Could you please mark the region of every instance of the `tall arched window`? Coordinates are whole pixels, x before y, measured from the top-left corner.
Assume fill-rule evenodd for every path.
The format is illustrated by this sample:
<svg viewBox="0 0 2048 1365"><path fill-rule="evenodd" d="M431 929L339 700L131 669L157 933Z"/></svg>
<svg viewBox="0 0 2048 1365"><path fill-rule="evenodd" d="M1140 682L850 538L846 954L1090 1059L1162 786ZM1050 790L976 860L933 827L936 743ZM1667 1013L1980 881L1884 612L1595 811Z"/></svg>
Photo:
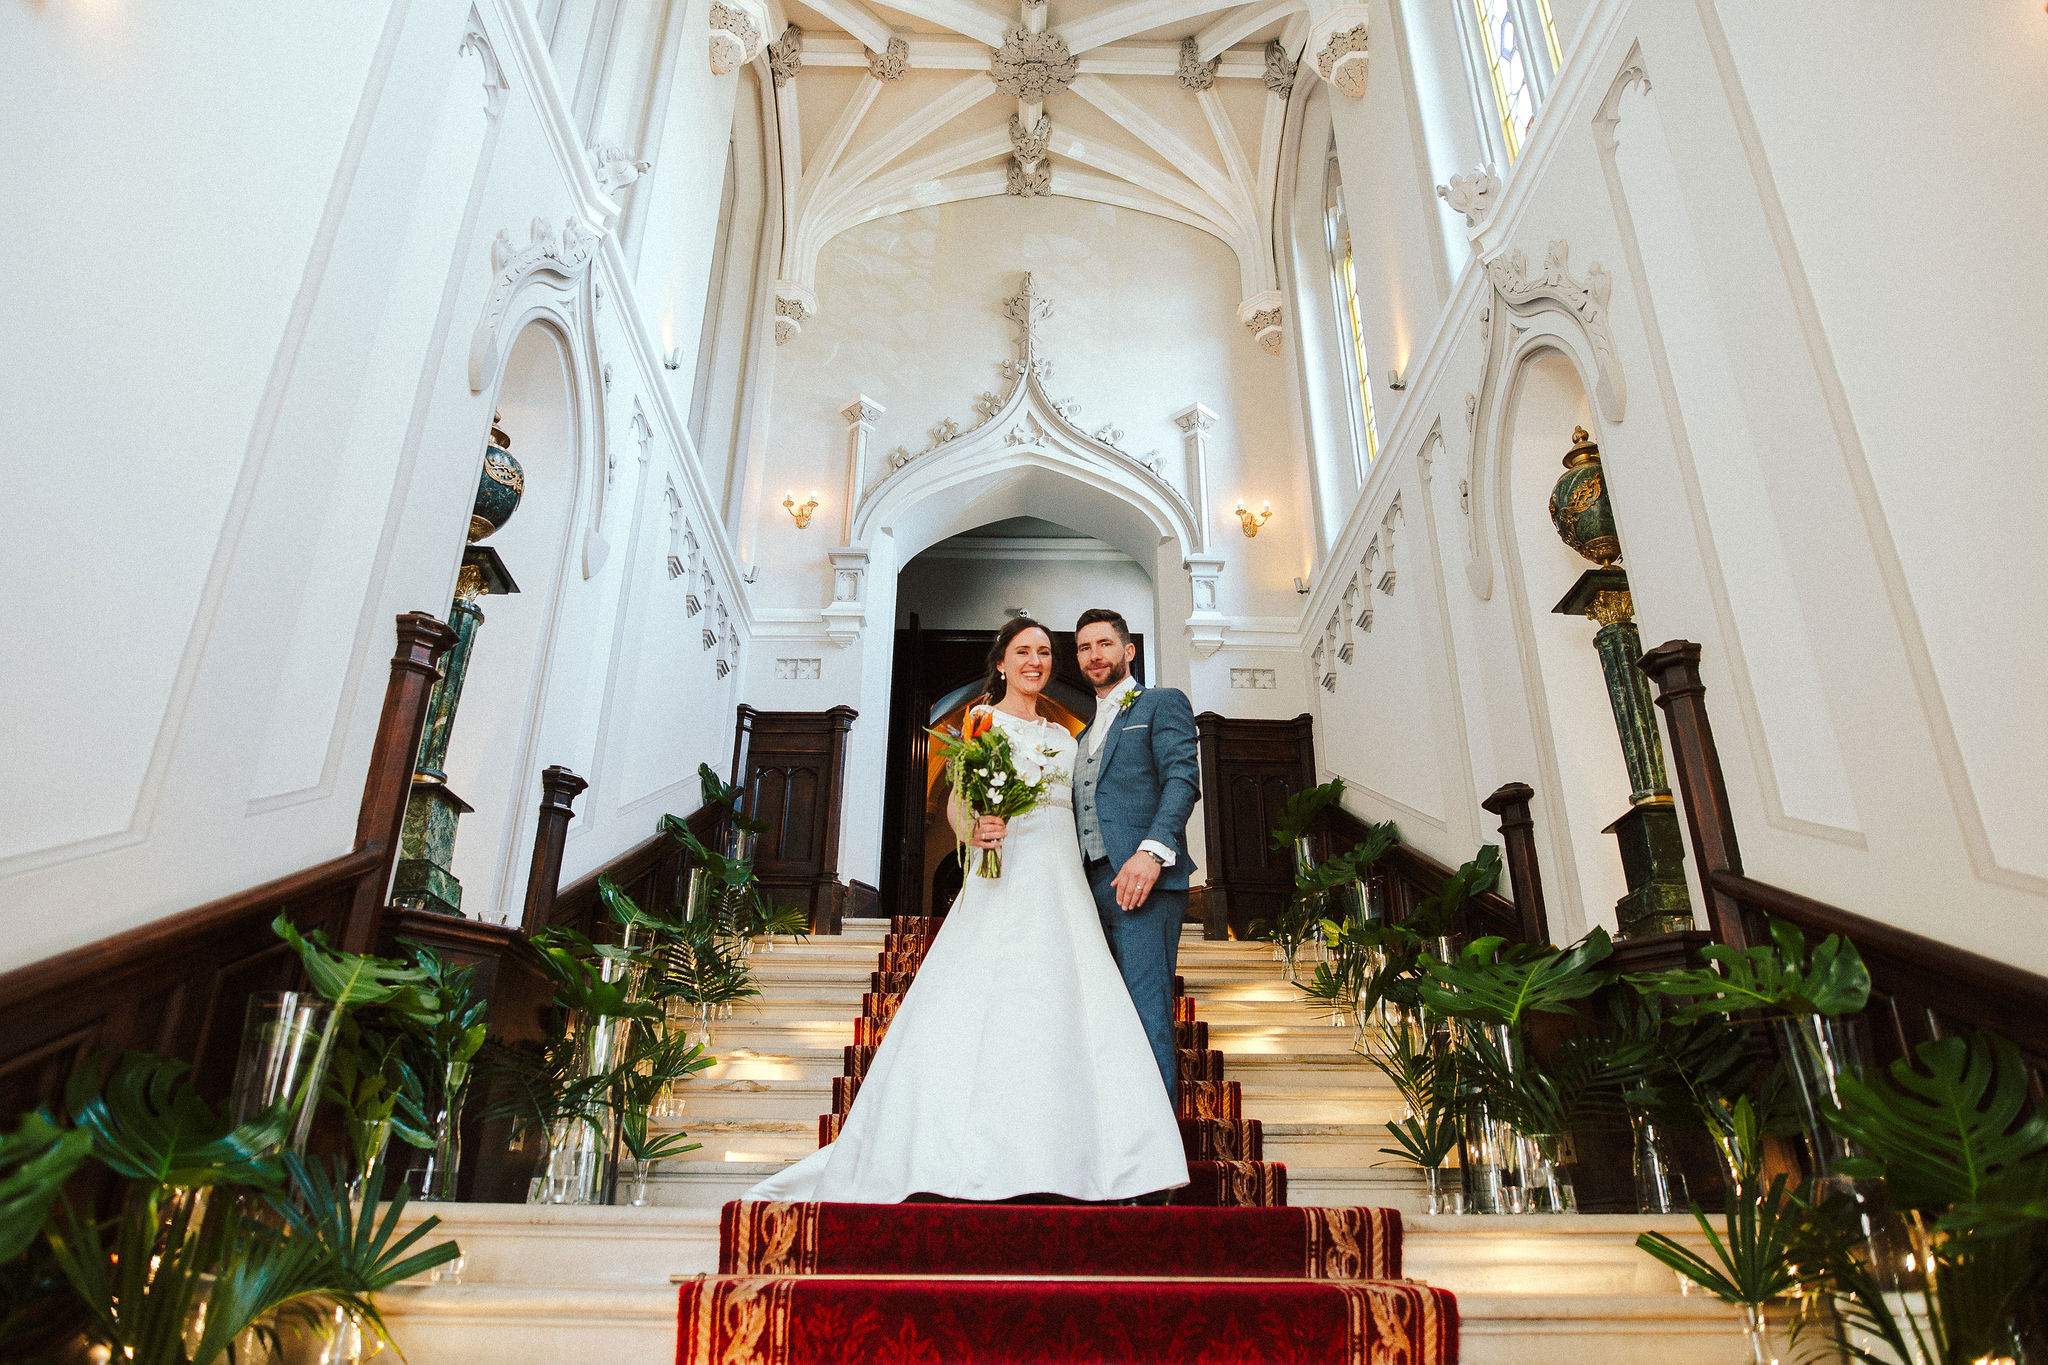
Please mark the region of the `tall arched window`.
<svg viewBox="0 0 2048 1365"><path fill-rule="evenodd" d="M1517 158L1552 76L1561 67L1562 59L1549 0L1461 0L1469 7L1475 39L1473 57L1482 88L1481 102L1491 110L1488 121L1496 128L1501 151L1509 163ZM1540 30L1541 53L1531 46L1531 29Z"/></svg>
<svg viewBox="0 0 2048 1365"><path fill-rule="evenodd" d="M1363 456L1356 464L1360 480L1377 454L1377 439L1371 390L1371 372L1363 331L1361 306L1358 293L1351 232L1345 207L1339 166L1334 150L1327 163L1325 218L1333 288L1340 326L1348 328L1349 345L1344 347L1350 392L1354 400L1349 406L1357 430L1353 450Z"/></svg>

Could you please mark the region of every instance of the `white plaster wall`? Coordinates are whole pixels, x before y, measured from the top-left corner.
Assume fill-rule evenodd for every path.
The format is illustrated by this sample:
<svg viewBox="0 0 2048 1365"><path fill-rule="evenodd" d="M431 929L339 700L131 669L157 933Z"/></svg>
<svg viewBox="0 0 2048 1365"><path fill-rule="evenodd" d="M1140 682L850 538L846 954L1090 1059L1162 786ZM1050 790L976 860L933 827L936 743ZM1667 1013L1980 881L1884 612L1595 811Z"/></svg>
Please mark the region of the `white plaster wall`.
<svg viewBox="0 0 2048 1365"><path fill-rule="evenodd" d="M1573 280L1608 271L1606 366L1621 381L1612 412L1589 405L1621 523L1644 641L1700 640L1714 721L1751 873L1917 931L2040 968L2038 850L2039 792L2019 778L2048 732L2038 705L2037 549L2021 530L2044 487L2026 434L2040 425L2039 281L2014 277L2040 209L2034 183L1967 216L1954 207L2010 171L2014 137L2039 139L2042 21L2030 11L1973 12L1928 41L1922 25L1842 25L1819 6L1590 4L1558 17L1572 56L1479 246L1485 257L1519 248L1536 277L1550 242L1565 240ZM1492 824L1455 808L1509 779L1532 782L1553 922L1562 936L1609 917L1620 874L1604 835L1621 768L1595 674L1578 678L1548 605L1574 562L1550 536L1540 503L1570 430L1563 410L1539 470L1520 451L1546 433L1514 431L1510 356L1528 348L1521 328L1549 329L1589 389L1601 364L1592 337L1568 317L1515 317L1483 278L1467 274L1420 354L1404 409L1383 427L1385 454L1332 545L1303 618L1301 671L1354 561L1395 493L1427 471L1441 600L1412 642L1387 642L1410 672L1447 659L1429 694L1458 699L1438 733L1447 830L1410 830L1423 847L1456 862ZM1374 791L1395 786L1422 761L1414 750L1338 739L1333 708L1355 691L1349 671L1320 703L1327 764ZM1633 56L1648 66L1650 94L1616 80ZM1399 816L1394 804L1357 792L1362 813Z"/></svg>
<svg viewBox="0 0 2048 1365"><path fill-rule="evenodd" d="M1078 401L1081 427L1118 426L1128 451L1160 451L1170 481L1178 481L1183 440L1170 415L1200 401L1219 414L1210 456L1211 544L1228 558L1221 593L1225 611L1246 616L1292 612L1291 578L1306 568L1309 525L1304 515L1306 478L1289 448L1281 364L1255 347L1234 320L1238 274L1229 248L1194 229L1129 211L1057 198L1030 200L1004 198L951 204L880 219L835 238L820 257L819 316L777 352L773 429L759 498L745 512L757 530L753 557L764 569L760 600L775 607L816 610L827 601L822 537L797 531L779 504L787 490L821 492L821 521L838 521L846 426L838 411L860 392L888 409L874 430L871 478L887 473L886 451L927 447L930 428L947 417L971 428L977 394L1006 387L997 365L1013 355L1015 330L999 308L1028 269L1056 311L1043 328L1043 352L1055 364L1049 392ZM1243 540L1229 511L1238 497L1272 501L1284 514L1255 541Z"/></svg>
<svg viewBox="0 0 2048 1365"><path fill-rule="evenodd" d="M603 225L608 215L528 14L480 4L487 40L462 56L465 11L403 1L374 11L223 6L163 23L144 10L65 6L12 11L0 21L9 185L66 203L77 219L57 234L13 218L13 257L38 262L11 296L28 325L6 333L8 512L6 637L39 667L9 672L7 751L19 796L0 861L8 935L1 966L31 960L333 857L348 850L398 611L446 612L498 375L468 375L498 231L523 248L534 223ZM635 549L633 531L671 480L695 522L741 645L752 626L733 560L615 244L605 243L565 300L575 462L547 556L516 569L530 597L491 603L484 648L534 642L535 664L456 728L504 768L468 778L487 798L458 845L481 914L517 906L541 765L562 761L596 780L571 831L569 876L648 836L661 809L693 806L696 761L724 761L738 671L719 679L712 654L663 656L677 626L626 588L666 569L663 535ZM676 176L723 160L724 133L691 116L732 96L698 64L678 77ZM707 257L707 226L672 223L658 248L679 277ZM618 433L637 399L647 419L645 443ZM514 602L544 618L513 630ZM551 520L546 493L534 501L534 525Z"/></svg>

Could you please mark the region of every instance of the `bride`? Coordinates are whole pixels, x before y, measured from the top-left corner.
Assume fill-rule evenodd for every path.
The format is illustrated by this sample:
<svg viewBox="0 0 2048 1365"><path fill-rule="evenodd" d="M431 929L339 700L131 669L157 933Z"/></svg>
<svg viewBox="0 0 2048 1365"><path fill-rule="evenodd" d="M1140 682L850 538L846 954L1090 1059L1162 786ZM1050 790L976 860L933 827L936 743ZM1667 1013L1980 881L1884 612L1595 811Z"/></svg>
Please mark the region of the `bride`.
<svg viewBox="0 0 2048 1365"><path fill-rule="evenodd" d="M1053 675L1050 633L1029 618L1017 618L998 633L983 699L1010 737L1020 771L1029 780L1038 766L1055 781L1037 808L969 841L977 851L960 892L883 1038L837 1140L747 1191L751 1200L893 1203L918 1194L984 1201L1052 1193L1090 1202L1127 1199L1183 1185L1188 1179L1178 1128L1142 1024L1107 946L1084 870L1069 794L1077 743L1064 727L1040 717L1037 698ZM1002 847L1002 875L994 880L973 874L982 849ZM968 816L955 798L948 811L964 838Z"/></svg>

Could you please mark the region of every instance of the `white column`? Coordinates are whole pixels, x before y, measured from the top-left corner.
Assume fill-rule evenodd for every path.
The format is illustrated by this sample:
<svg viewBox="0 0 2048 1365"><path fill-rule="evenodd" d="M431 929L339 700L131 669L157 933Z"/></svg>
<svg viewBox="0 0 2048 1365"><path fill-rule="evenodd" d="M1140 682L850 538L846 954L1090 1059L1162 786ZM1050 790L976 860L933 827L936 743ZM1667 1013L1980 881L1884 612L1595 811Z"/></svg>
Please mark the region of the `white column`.
<svg viewBox="0 0 2048 1365"><path fill-rule="evenodd" d="M841 545L851 545L856 505L868 482L869 452L874 423L885 411L885 407L860 394L854 401L840 411L848 423L845 484L842 500L841 529Z"/></svg>
<svg viewBox="0 0 2048 1365"><path fill-rule="evenodd" d="M1192 607L1187 623L1189 645L1198 657L1209 658L1224 644L1225 617L1218 608L1218 585L1226 562L1223 556L1203 553L1188 556L1184 566L1189 575Z"/></svg>
<svg viewBox="0 0 2048 1365"><path fill-rule="evenodd" d="M822 613L831 643L842 648L860 639L865 622L869 552L864 548L843 546L827 551L832 568L832 600Z"/></svg>
<svg viewBox="0 0 2048 1365"><path fill-rule="evenodd" d="M1172 419L1184 435L1185 489L1194 514L1200 540L1196 548L1203 551L1208 550L1211 531L1209 517L1207 477L1208 435L1217 423L1217 414L1198 402L1172 415Z"/></svg>

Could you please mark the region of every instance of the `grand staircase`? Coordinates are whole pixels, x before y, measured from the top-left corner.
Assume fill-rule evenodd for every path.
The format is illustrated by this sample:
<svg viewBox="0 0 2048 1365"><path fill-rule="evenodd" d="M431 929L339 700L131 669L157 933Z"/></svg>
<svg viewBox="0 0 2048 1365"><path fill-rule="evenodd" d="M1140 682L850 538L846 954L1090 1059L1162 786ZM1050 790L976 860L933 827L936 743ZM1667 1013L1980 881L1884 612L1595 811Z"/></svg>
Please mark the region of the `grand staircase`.
<svg viewBox="0 0 2048 1365"><path fill-rule="evenodd" d="M912 948L877 920L848 922L843 936L780 943L752 959L763 995L718 1030L718 1064L689 1083L683 1126L703 1147L661 1169L644 1209L453 1204L437 1210L467 1252L460 1282L405 1286L384 1299L394 1333L413 1365L441 1365L486 1358L506 1362L656 1362L676 1359L677 1285L720 1269L720 1210L765 1174L812 1150L850 1099L849 1068L859 1069L856 1020L876 1017L878 953ZM1455 1292L1467 1365L1597 1365L1656 1357L1662 1365L1707 1365L1733 1358L1742 1341L1736 1315L1710 1298L1681 1296L1674 1277L1632 1246L1646 1228L1696 1237L1690 1219L1588 1215L1486 1217L1425 1215L1421 1182L1377 1152L1400 1100L1380 1075L1349 1049L1350 1035L1305 1010L1265 945L1203 941L1190 929L1180 950L1183 987L1192 1004L1182 1041L1219 1057L1183 1059L1228 1076L1212 1097L1236 1090L1245 1126L1224 1141L1257 1137L1256 1157L1286 1169L1281 1199L1216 1198L1215 1203L1394 1208L1403 1215L1401 1274ZM1218 1134L1197 1121L1183 1128L1194 1148ZM1184 1095L1183 1116L1198 1118Z"/></svg>

